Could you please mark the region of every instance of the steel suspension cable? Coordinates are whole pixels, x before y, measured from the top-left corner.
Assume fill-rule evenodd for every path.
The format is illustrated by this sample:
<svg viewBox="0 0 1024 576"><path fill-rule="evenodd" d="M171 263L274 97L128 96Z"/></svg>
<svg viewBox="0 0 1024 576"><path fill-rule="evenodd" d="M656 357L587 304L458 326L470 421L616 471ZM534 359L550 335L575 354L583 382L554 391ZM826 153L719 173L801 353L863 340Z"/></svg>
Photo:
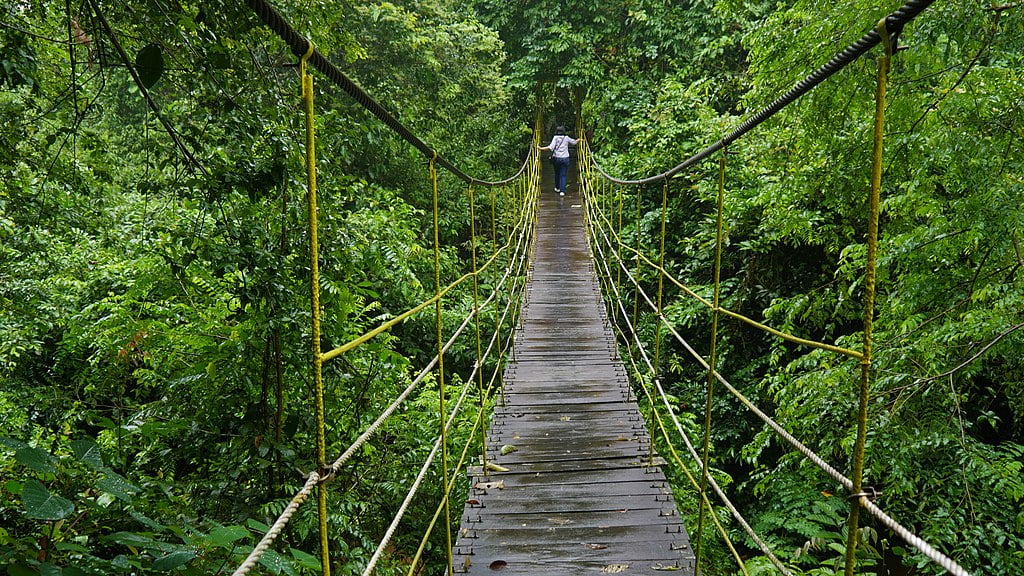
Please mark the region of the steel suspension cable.
<svg viewBox="0 0 1024 576"><path fill-rule="evenodd" d="M613 182L621 184L651 184L675 175L689 167L695 165L734 142L839 71L858 59L883 40L878 29L872 29L855 42L799 82L792 88L774 101L751 116L723 138L690 157L671 169L659 174L635 180L620 179L610 175L601 168L600 164L594 163L601 174ZM885 31L889 37L897 37L905 25L911 21L936 0L909 0L906 4L881 20Z"/></svg>
<svg viewBox="0 0 1024 576"><path fill-rule="evenodd" d="M858 531L860 506L857 501L863 492L863 479L872 365L872 336L876 280L878 228L882 171L886 86L894 47L885 23L882 19L876 24L876 29L882 40L883 52L877 63L872 160L870 183L866 262L864 276L865 291L863 327L863 356L860 361L861 375L858 394L857 431L853 452L853 466L845 561L845 576L853 576L856 566L856 552L858 545Z"/></svg>
<svg viewBox="0 0 1024 576"><path fill-rule="evenodd" d="M438 370L438 409L440 417L441 463L443 481L446 486L449 478L448 463L448 429L445 406L446 399L443 333L443 306L441 294L440 253L439 197L436 164L436 151L434 156L431 160L428 167L432 190L433 205L434 273L437 297L436 302L436 330L438 354L437 360ZM447 571L450 576L454 573L453 567L450 514L448 494L444 493L441 498L445 509L446 529L446 549Z"/></svg>
<svg viewBox="0 0 1024 576"><path fill-rule="evenodd" d="M470 207L471 251L471 264L474 271L473 288L473 314L475 327L476 345L476 364L474 370L477 374L480 397L479 407L481 418L485 409L486 397L484 388L483 369L478 369L483 361L482 352L479 293L479 284L477 262L477 239L476 216L475 198L472 185L469 185L468 192ZM486 460L487 446L486 430L481 429L481 450Z"/></svg>
<svg viewBox="0 0 1024 576"><path fill-rule="evenodd" d="M481 408L474 421L473 429L469 435L469 440L464 445L455 471L446 487L446 493L450 494L463 467L471 444L471 440L478 428L485 433L484 427L481 425L485 418L485 413ZM413 576L416 570L430 536L444 507L440 505L435 508L434 515L430 521L414 557L411 561L407 576ZM466 382L471 382L475 376L479 376L481 380L481 406L485 402L487 394L495 382L499 373L498 368L494 371L485 393L482 382L483 370L482 360L474 368ZM489 357L492 350L499 341L500 330L496 330L492 335L483 358ZM509 299L501 316L502 323L515 303L512 299ZM459 409L455 408L449 420L450 427ZM486 446L483 453L483 468L487 470L486 451ZM467 385L459 402L460 405L469 389ZM499 345L499 354L504 354Z"/></svg>
<svg viewBox="0 0 1024 576"><path fill-rule="evenodd" d="M665 243L668 214L668 194L670 179L666 178L662 187L662 197L659 242L659 267L664 270L665 255L666 249ZM662 373L661 368L661 331L662 325L660 321L655 324L654 368L653 377L656 382L660 382ZM665 273L659 271L658 278L656 313L658 319L664 316L663 302ZM700 541L698 538L697 559L698 566L700 558ZM653 444L652 442L650 455L653 459ZM652 398L651 408L653 412L654 407Z"/></svg>
<svg viewBox="0 0 1024 576"><path fill-rule="evenodd" d="M290 49L298 57L312 49L308 62L344 91L365 109L379 119L395 133L422 153L425 157L455 176L467 183L485 186L495 186L509 183L517 179L526 169L526 161L515 174L503 180L493 181L479 179L466 174L449 161L439 155L437 151L422 140L402 123L381 104L373 98L312 46L312 42L298 33L294 27L267 0L246 0L247 4L266 26L270 28Z"/></svg>
<svg viewBox="0 0 1024 576"><path fill-rule="evenodd" d="M812 450L796 438L772 418L762 411L719 372L714 371L715 378L736 398L779 436L853 495L861 505L873 516L902 537L907 543L954 575L959 576L971 576L952 559L938 551L887 515L869 499L869 494L858 494L853 489L853 482L829 464ZM666 319L661 318L674 337L700 365L709 370L710 365L678 332ZM639 281L625 265L619 266L652 312L657 309L655 302L641 287Z"/></svg>
<svg viewBox="0 0 1024 576"><path fill-rule="evenodd" d="M747 324L753 327L793 343L829 351L853 358L858 359L862 358L862 352L833 345L802 338L781 331L726 308L719 307L719 313ZM662 266L654 262L639 249L640 243L638 239L636 248L623 243L622 247L635 255L638 260L636 274L637 278L640 273L641 264L645 263L653 270L660 274L664 274L666 279L688 295L696 300L709 309L714 309L713 302L702 296L666 271ZM634 311L634 321L636 317L636 311ZM615 232L611 233L615 238Z"/></svg>
<svg viewBox="0 0 1024 576"><path fill-rule="evenodd" d="M450 415L446 411L442 413L443 426L431 452L422 467L418 476L391 523L364 572L364 576L372 573L374 567L393 536L412 499L418 490L423 478L435 458L443 438L447 439L444 433L452 424L469 392L469 387L465 386ZM440 364L439 358L449 351L461 334L466 330L473 318L472 314L465 317L459 327L447 341L441 347L438 355L423 369L415 380L415 384L421 383L431 371ZM456 473L451 479L445 482L446 491L439 508L447 508L447 499L455 480ZM506 311L513 305L511 299L506 306ZM491 353L490 345L487 352ZM492 344L495 339L492 335Z"/></svg>
<svg viewBox="0 0 1024 576"><path fill-rule="evenodd" d="M435 441L431 450L393 519L366 568L364 568L363 575L367 576L372 573L377 563L397 530L399 524L417 492L425 476L441 448L445 435L440 433ZM449 480L445 482L445 495L450 494L467 455L471 439L483 418L483 412L478 412L473 431L469 435L470 439L464 446L458 463ZM442 413L446 429L451 428L468 396L471 386L466 384L450 413ZM433 520L430 524L410 569L414 569L427 539L430 535L442 510L447 510L444 498L437 508ZM471 314L465 317L461 325L443 346L442 351L446 353L474 319L475 315ZM471 383L477 374L483 372L478 364L467 379L467 383ZM488 356L493 348L494 336L493 334L487 350Z"/></svg>
<svg viewBox="0 0 1024 576"><path fill-rule="evenodd" d="M715 371L715 377L721 383L740 401L778 434L848 490L852 487L852 482L827 463L819 456L790 434L769 416L758 408L719 373ZM705 370L710 370L710 364L678 332L674 326L664 316L661 320L676 340ZM655 301L641 286L639 280L624 264L621 268L632 286L636 289L638 296L635 300L637 304L642 300L646 303L648 308L653 311L657 310Z"/></svg>
<svg viewBox="0 0 1024 576"><path fill-rule="evenodd" d="M704 430L701 459L703 472L701 486L702 493L706 492L709 475L710 457L710 443L715 377L718 364L718 333L720 310L722 249L724 242L723 214L724 210L724 178L726 162L726 155L723 149L719 164L717 195L716 241L713 284L714 288L712 311L710 347L708 363ZM702 548L702 526L704 514L703 506L699 512L698 531L697 564L700 564Z"/></svg>

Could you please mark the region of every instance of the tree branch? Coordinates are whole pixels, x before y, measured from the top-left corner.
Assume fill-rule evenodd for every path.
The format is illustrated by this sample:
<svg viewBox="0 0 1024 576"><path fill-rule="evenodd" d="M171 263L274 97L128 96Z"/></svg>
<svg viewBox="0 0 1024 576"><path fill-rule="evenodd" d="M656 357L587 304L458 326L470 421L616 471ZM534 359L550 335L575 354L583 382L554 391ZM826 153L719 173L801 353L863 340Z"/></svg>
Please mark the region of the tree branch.
<svg viewBox="0 0 1024 576"><path fill-rule="evenodd" d="M160 112L158 107L130 61L128 56L101 10L96 0L89 1L100 22L134 81L151 110L161 123L176 146L188 162L209 178L210 174L207 170L198 160L192 151L185 146L175 130Z"/></svg>
<svg viewBox="0 0 1024 576"><path fill-rule="evenodd" d="M1004 338L1015 331L1024 327L1024 323L1019 323L1007 329L990 342L984 346L975 354L957 366L948 371L935 376L918 380L918 384L926 384L936 380L951 376L957 372L964 368L982 355Z"/></svg>

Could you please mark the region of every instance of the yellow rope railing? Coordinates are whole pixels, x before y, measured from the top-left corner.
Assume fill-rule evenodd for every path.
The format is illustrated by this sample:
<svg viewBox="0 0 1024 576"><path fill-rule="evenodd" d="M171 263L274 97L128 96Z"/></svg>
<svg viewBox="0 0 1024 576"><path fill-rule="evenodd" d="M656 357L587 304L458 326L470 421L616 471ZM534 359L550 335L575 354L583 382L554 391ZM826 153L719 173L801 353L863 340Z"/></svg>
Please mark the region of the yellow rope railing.
<svg viewBox="0 0 1024 576"><path fill-rule="evenodd" d="M501 376L501 361L496 362L488 389L483 387L482 371L490 356L504 354L501 333L514 325L525 273L531 252L537 206L529 201L539 179L536 156L530 156L519 177L499 186L512 185L511 199L505 202L514 218L498 217L498 196L491 194L491 253L482 264L477 258L478 237L475 203L471 201L469 230L474 251L471 270L447 285L441 284L439 222L439 189L437 172L432 161L428 166L433 202L434 295L423 302L326 353L321 351L323 329L321 323L318 210L316 193L315 126L312 80L305 63L314 49L310 43L309 52L299 61L306 128L306 166L308 185L309 235L313 368L317 436L317 470L309 474L304 485L233 575L243 576L253 569L313 491L317 491L320 561L324 575L331 574L331 559L326 486L357 451L377 432L433 370L437 369L439 433L435 446L440 453L443 492L438 514L445 518L448 572L452 571L450 494L470 448L473 434L463 447L453 476L450 472L448 451L450 426L463 406L469 387L464 387L462 395L450 413L446 405L447 394L444 355L471 323L475 324L477 359L470 379L478 378L481 398L473 430L481 428L489 391ZM433 304L434 308L438 351L434 358L339 458L328 466L326 459L326 426L323 368L326 363L354 349L415 316ZM472 293L473 309L448 341L442 341L446 297L472 278ZM392 526L366 568L367 575L372 572L412 498L419 489L426 472L436 460L436 452L432 451L392 522ZM495 324L490 346L483 352L479 316L484 307L499 304L499 294L504 294L504 311L495 314ZM479 277L490 269L493 273L491 295L481 301ZM505 241L499 245L499 236L504 233Z"/></svg>
<svg viewBox="0 0 1024 576"><path fill-rule="evenodd" d="M895 523L872 503L873 491L862 488L868 405L871 380L871 328L874 311L874 294L885 99L885 84L892 52L892 45L884 20L877 28L886 52L879 60L876 96L875 135L868 223L868 262L865 272L864 342L862 352L791 335L721 307L721 265L725 234L724 226L725 148L720 146L722 155L719 162L713 295L710 301L665 270L665 193L668 183L664 182L657 264L644 253L641 240L642 206L639 191L637 195L636 247L629 246L623 241L621 211L618 223L614 224L607 205L612 202L603 188L586 182L582 186L589 204L586 211L592 247L597 245L603 259L615 261L616 274L606 267L602 286L613 290L618 298L623 271L635 289L633 319L622 318L633 334L631 338L623 337L631 356L634 345L643 350L635 331L639 321L641 294L657 320L654 338L654 361L648 365L652 380L661 395L660 368L661 326L665 325L708 372L702 455L693 454L702 465L701 498L706 500L707 485L714 480L710 477L709 448L714 385L719 382L745 405L766 422L772 429L847 488L851 502L846 543L846 576L852 576L856 568L856 556L860 507L864 508L888 525ZM839 354L858 360L861 367L857 421L857 438L854 445L852 479L846 478L803 445L748 400L717 371L718 325L720 315L733 318L787 341ZM705 360L683 340L664 313L664 283L666 279L711 311L711 337L709 358ZM962 575L968 574L954 562L912 535L907 541L952 573ZM656 295L653 300L643 292L639 281L643 265L658 274ZM696 556L699 567L702 559L702 538L705 512L711 508L709 504L699 509ZM630 272L623 257L624 251L636 258L636 272ZM582 178L593 178L595 171L605 178L603 171L581 168ZM592 161L585 142L580 161ZM665 432L663 438L675 456L671 440ZM671 407L665 398L665 410L674 417ZM652 417L661 422L652 403ZM747 525L736 512L737 521ZM902 533L909 532L901 527L895 531ZM641 375L637 373L638 380L645 384ZM626 313L620 302L617 308ZM610 253L603 255L604 246ZM603 247L597 241L603 238Z"/></svg>

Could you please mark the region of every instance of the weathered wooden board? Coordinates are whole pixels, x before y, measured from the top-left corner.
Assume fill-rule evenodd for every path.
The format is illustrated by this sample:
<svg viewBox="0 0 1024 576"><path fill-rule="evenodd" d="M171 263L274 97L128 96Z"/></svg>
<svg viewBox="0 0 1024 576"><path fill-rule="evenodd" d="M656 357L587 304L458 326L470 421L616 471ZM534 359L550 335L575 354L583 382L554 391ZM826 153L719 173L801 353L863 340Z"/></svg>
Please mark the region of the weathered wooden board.
<svg viewBox="0 0 1024 576"><path fill-rule="evenodd" d="M616 352L584 234L579 198L571 191L563 197L547 192L542 195L534 259L512 357L504 375L503 405L496 407L488 435L487 460L508 469L507 473L475 470L453 551L456 572L468 574L593 575L620 573L633 575L694 574L694 556L669 486L661 470L651 463L650 440Z"/></svg>

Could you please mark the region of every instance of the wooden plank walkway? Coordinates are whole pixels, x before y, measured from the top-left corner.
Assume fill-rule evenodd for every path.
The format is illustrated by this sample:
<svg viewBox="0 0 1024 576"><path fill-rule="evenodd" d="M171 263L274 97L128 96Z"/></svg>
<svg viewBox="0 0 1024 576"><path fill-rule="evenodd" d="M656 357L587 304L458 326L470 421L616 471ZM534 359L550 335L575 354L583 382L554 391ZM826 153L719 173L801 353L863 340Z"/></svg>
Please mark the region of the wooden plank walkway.
<svg viewBox="0 0 1024 576"><path fill-rule="evenodd" d="M694 572L694 555L665 477L658 466L647 466L650 440L636 403L632 400L625 371L617 357L585 235L579 197L573 185L565 197L553 193L549 168L541 194L535 253L513 356L506 369L504 384L505 404L496 408L488 436L488 460L509 469L508 473L475 470L453 553L456 573L474 574L585 575L617 573L635 575Z"/></svg>

